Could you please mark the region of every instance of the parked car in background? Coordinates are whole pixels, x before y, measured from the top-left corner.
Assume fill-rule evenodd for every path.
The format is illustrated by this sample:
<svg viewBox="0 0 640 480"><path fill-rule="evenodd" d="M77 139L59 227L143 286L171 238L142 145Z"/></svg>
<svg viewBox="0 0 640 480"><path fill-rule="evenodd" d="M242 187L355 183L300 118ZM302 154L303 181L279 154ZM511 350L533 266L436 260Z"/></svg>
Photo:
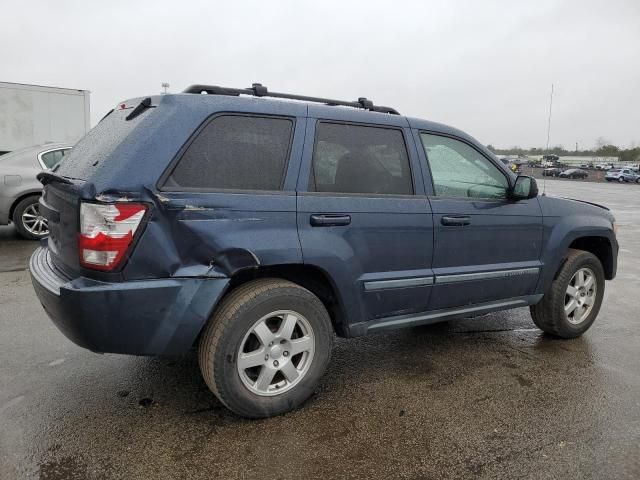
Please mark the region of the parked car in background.
<svg viewBox="0 0 640 480"><path fill-rule="evenodd" d="M560 168L554 168L556 167L552 168L545 168L542 173L543 176L549 176L558 177L562 171Z"/></svg>
<svg viewBox="0 0 640 480"><path fill-rule="evenodd" d="M13 222L18 233L26 239L39 239L48 235L47 219L40 214L39 204L42 188L42 184L36 179L36 175L44 170L49 170L56 166L70 150L73 145L49 143L20 149L0 156L0 226Z"/></svg>
<svg viewBox="0 0 640 480"><path fill-rule="evenodd" d="M640 171L640 165L638 164L632 164L627 167L636 172Z"/></svg>
<svg viewBox="0 0 640 480"><path fill-rule="evenodd" d="M553 163L558 162L560 158L558 155L551 154L549 155L545 155L541 157L542 162L549 162Z"/></svg>
<svg viewBox="0 0 640 480"><path fill-rule="evenodd" d="M562 178L581 179L587 178L590 175L585 171L580 169L574 168L576 169L569 169L562 172L561 172L558 176Z"/></svg>
<svg viewBox="0 0 640 480"><path fill-rule="evenodd" d="M59 330L77 344L94 351L141 355L184 354L196 346L203 379L222 404L246 417L267 417L293 410L313 394L329 362L334 335L352 337L530 305L534 323L544 332L563 338L577 338L595 322L605 291L605 281L616 277L618 245L613 216L608 208L587 202L539 195L535 178L515 175L474 138L456 129L425 120L404 117L392 108L377 106L365 98L350 102L277 93L272 100L266 87L256 84L246 89L196 85L177 95L161 95L124 101L87 134L55 171L38 175L45 185L41 205L52 233L32 255L29 269L38 299ZM352 362L361 361L355 344Z"/></svg>
<svg viewBox="0 0 640 480"><path fill-rule="evenodd" d="M621 183L626 182L636 182L640 183L640 175L632 170L628 168L622 169L613 169L608 171L605 176L605 180L610 181L617 181Z"/></svg>
<svg viewBox="0 0 640 480"><path fill-rule="evenodd" d="M614 168L613 164L598 164L594 167L598 170L602 170L606 171L610 170Z"/></svg>

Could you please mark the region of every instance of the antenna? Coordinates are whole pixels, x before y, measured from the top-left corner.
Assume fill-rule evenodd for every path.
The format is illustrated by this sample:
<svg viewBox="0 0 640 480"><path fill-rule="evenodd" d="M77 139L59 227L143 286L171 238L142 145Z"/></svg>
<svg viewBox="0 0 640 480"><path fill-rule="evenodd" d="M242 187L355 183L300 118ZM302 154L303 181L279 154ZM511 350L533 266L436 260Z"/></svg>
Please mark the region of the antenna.
<svg viewBox="0 0 640 480"><path fill-rule="evenodd" d="M549 149L550 135L551 122L552 114L552 104L553 100L554 86L552 82L551 87L550 100L549 111L548 122L547 139L545 152L546 150L547 154ZM546 195L546 175L543 174L543 191L542 196Z"/></svg>

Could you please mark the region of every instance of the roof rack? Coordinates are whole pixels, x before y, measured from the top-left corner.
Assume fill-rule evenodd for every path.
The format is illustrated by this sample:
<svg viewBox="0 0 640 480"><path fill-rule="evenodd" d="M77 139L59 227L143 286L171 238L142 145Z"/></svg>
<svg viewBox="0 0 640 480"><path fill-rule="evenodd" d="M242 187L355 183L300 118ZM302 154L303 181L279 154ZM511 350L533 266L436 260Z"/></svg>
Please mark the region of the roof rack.
<svg viewBox="0 0 640 480"><path fill-rule="evenodd" d="M259 83L253 83L252 87L242 89L216 86L196 84L186 88L183 93L197 94L208 93L206 94L237 96L242 95L248 95L258 97L268 97L299 100L309 102L320 103L331 106L346 106L356 108L360 108L371 111L399 115L398 111L390 107L380 106L374 105L372 101L362 97L355 101L345 101L299 95L274 92L268 91L267 87Z"/></svg>

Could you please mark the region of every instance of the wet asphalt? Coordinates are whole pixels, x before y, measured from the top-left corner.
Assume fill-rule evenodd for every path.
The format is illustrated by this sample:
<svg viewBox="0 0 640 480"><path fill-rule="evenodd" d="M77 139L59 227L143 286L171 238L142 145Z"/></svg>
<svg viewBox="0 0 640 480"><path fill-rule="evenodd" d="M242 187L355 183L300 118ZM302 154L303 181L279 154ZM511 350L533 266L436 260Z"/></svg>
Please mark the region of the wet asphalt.
<svg viewBox="0 0 640 480"><path fill-rule="evenodd" d="M276 418L251 422L228 412L210 393L200 376L195 354L177 358L144 358L90 353L72 344L49 322L32 289L25 264L36 243L19 239L11 227L0 227L0 479L116 479L427 478L640 479L640 185L547 181L546 192L603 203L611 207L621 226L618 278L608 283L604 304L596 323L581 339L562 341L542 334L533 324L526 308L474 318L348 340L336 339L330 368L314 395L300 410Z"/></svg>

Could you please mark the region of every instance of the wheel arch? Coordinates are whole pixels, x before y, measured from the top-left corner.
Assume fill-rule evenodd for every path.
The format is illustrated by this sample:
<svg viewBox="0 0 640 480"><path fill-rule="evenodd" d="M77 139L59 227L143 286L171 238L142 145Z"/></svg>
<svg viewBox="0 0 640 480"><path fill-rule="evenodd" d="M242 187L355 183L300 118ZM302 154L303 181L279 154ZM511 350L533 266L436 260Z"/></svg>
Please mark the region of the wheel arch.
<svg viewBox="0 0 640 480"><path fill-rule="evenodd" d="M615 275L615 267L613 247L609 238L602 236L583 236L575 239L570 243L569 248L572 249L581 250L589 252L596 256L602 264L604 271L606 280L612 280ZM564 263L564 259L558 270L558 272Z"/></svg>
<svg viewBox="0 0 640 480"><path fill-rule="evenodd" d="M339 291L328 274L319 267L305 264L278 264L240 270L232 276L224 296L229 294L238 287L252 280L262 278L279 278L293 282L309 290L321 300L328 312L335 332L339 336L345 337L349 336L348 323L345 317L343 303Z"/></svg>

